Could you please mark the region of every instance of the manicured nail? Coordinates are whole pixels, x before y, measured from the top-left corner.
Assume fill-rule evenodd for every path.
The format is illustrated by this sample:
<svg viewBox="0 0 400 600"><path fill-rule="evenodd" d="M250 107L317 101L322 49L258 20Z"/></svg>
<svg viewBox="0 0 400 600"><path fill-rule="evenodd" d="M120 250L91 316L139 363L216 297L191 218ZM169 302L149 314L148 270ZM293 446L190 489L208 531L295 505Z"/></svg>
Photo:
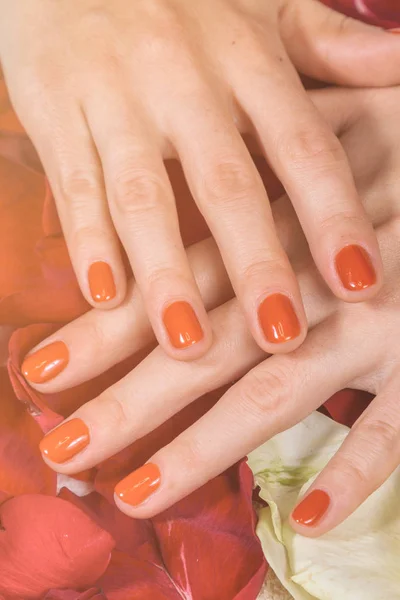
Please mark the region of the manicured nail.
<svg viewBox="0 0 400 600"><path fill-rule="evenodd" d="M24 359L21 370L25 378L30 382L37 384L44 383L52 379L65 369L69 361L69 352L67 347L62 341L58 341L41 348Z"/></svg>
<svg viewBox="0 0 400 600"><path fill-rule="evenodd" d="M63 463L69 460L84 449L90 443L90 437L88 428L81 419L75 418L64 423L46 435L40 443L40 449L43 455L53 462L58 464Z"/></svg>
<svg viewBox="0 0 400 600"><path fill-rule="evenodd" d="M309 495L304 498L301 502L294 510L291 517L299 524L309 526L313 526L317 524L329 508L330 498L328 494L321 490L313 490Z"/></svg>
<svg viewBox="0 0 400 600"><path fill-rule="evenodd" d="M375 271L370 258L366 251L362 247L355 245L350 245L343 248L336 257L336 268L343 285L347 290L354 291L359 291L367 288L375 284L377 279Z"/></svg>
<svg viewBox="0 0 400 600"><path fill-rule="evenodd" d="M400 28L395 28L393 29L386 30L390 33L400 34Z"/></svg>
<svg viewBox="0 0 400 600"><path fill-rule="evenodd" d="M116 296L116 286L111 268L107 263L99 261L94 263L90 266L88 275L90 291L94 301L99 303L111 300Z"/></svg>
<svg viewBox="0 0 400 600"><path fill-rule="evenodd" d="M155 464L148 463L143 466L132 473L120 482L119 482L115 488L115 493L123 502L136 507L142 503L159 488L161 476L159 469Z"/></svg>
<svg viewBox="0 0 400 600"><path fill-rule="evenodd" d="M194 345L203 339L204 333L197 317L193 309L188 302L180 301L169 305L164 313L163 320L172 345L176 348L182 349Z"/></svg>
<svg viewBox="0 0 400 600"><path fill-rule="evenodd" d="M261 327L267 340L271 343L278 344L289 341L299 336L301 329L300 323L297 316L292 303L288 297L282 294L278 293L269 296L264 299L259 308L258 314Z"/></svg>

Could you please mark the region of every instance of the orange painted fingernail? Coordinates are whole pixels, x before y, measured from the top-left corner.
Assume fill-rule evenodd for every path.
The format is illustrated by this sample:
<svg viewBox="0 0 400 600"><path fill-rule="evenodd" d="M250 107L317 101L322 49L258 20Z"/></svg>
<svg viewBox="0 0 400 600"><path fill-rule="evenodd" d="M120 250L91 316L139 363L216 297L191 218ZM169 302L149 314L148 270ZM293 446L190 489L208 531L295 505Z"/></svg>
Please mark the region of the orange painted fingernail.
<svg viewBox="0 0 400 600"><path fill-rule="evenodd" d="M115 488L115 493L120 500L132 506L136 506L142 503L159 488L161 478L160 469L154 464L148 463L135 471L119 482Z"/></svg>
<svg viewBox="0 0 400 600"><path fill-rule="evenodd" d="M288 297L282 294L278 293L269 296L264 299L259 308L258 314L261 327L267 340L271 343L277 344L289 341L299 336L301 329L300 323L295 311L292 303Z"/></svg>
<svg viewBox="0 0 400 600"><path fill-rule="evenodd" d="M163 320L172 345L176 348L185 348L194 345L203 339L204 333L195 312L188 302L180 301L169 305L164 313Z"/></svg>
<svg viewBox="0 0 400 600"><path fill-rule="evenodd" d="M111 268L107 263L99 261L94 263L90 266L88 275L90 291L94 301L99 303L111 300L116 296L116 286Z"/></svg>
<svg viewBox="0 0 400 600"><path fill-rule="evenodd" d="M65 369L69 361L69 352L67 347L63 342L58 341L41 348L26 358L22 363L21 370L25 378L29 381L37 384L44 383L52 379Z"/></svg>
<svg viewBox="0 0 400 600"><path fill-rule="evenodd" d="M314 490L305 498L301 502L295 509L292 514L292 518L299 524L309 526L316 525L325 514L329 507L330 503L330 498L328 494L321 490Z"/></svg>
<svg viewBox="0 0 400 600"><path fill-rule="evenodd" d="M391 33L400 34L400 28L396 28L387 30L385 30Z"/></svg>
<svg viewBox="0 0 400 600"><path fill-rule="evenodd" d="M43 455L53 462L58 464L66 462L85 448L90 443L90 436L88 428L81 419L76 418L68 421L62 424L54 430L47 434L40 442L40 449Z"/></svg>
<svg viewBox="0 0 400 600"><path fill-rule="evenodd" d="M377 279L375 271L370 258L366 251L362 247L355 245L350 245L343 248L336 257L336 268L343 285L347 290L354 291L359 291L367 288L375 284Z"/></svg>

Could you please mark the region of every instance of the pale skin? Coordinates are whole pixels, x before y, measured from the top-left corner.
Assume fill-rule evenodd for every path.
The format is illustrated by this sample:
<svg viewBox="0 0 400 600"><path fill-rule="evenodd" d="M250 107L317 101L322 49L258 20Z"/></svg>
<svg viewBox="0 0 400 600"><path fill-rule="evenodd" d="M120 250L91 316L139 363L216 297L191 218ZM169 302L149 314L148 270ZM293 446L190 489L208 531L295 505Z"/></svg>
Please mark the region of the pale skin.
<svg viewBox="0 0 400 600"><path fill-rule="evenodd" d="M238 302L232 295L229 279L215 243L209 239L189 249L188 258L200 287L215 333L215 343L209 355L191 363L175 362L158 347L128 375L97 398L83 406L68 420L79 417L90 429L90 442L84 450L62 465L47 461L50 467L62 473L71 474L94 466L152 430L203 393L239 379L209 412L149 460L161 471L161 486L140 505L133 507L116 497L116 503L123 512L135 518L147 518L165 509L221 472L267 439L298 422L340 389L351 387L373 393L376 397L354 426L342 447L313 484L312 489L324 490L330 497L329 510L314 527L291 523L304 536L318 536L338 525L384 482L400 461L400 412L398 408L400 339L400 216L399 187L400 149L398 144L399 88L373 91L326 90L312 93L310 97L338 135L352 167L360 196L378 239L385 269L385 283L377 298L359 305L342 303L334 297L318 275L303 234L287 196L273 205L276 226L299 281L304 300L310 333L303 345L290 354L266 357L249 333ZM132 283L125 303L113 312L91 311L44 341L40 347L60 339L69 346L71 361L63 372L47 384L32 386L43 392L56 392L91 378L148 344L152 337L152 331L138 287Z"/></svg>
<svg viewBox="0 0 400 600"><path fill-rule="evenodd" d="M382 265L376 236L359 199L345 153L325 119L319 114L302 87L297 71L314 78L345 85L366 86L390 85L399 83L400 37L343 17L313 0L204 0L195 3L182 0L115 1L95 0L26 0L19 2L0 1L0 57L14 105L39 154L51 184L73 265L84 296L94 307L106 309L121 306L127 293L127 279L121 256L121 244L128 257L153 330L160 346L174 359L191 360L206 354L212 343L212 326L180 237L174 195L162 161L169 157L179 158L196 201L209 226L254 340L264 352L275 353L293 351L306 339L307 322L297 278L276 230L267 194L240 133L247 131L259 138L261 150L286 188L309 244L314 263L334 295L347 303L367 300L379 293L382 283ZM271 343L260 324L259 309L263 300L277 293L289 299L300 329L277 343ZM339 251L353 244L365 250L376 278L366 289L352 290L344 288L335 263ZM179 300L191 306L203 334L184 348L173 345L165 324L166 309ZM107 292L100 303L92 299L89 274L92 264L108 265L115 288L114 296Z"/></svg>

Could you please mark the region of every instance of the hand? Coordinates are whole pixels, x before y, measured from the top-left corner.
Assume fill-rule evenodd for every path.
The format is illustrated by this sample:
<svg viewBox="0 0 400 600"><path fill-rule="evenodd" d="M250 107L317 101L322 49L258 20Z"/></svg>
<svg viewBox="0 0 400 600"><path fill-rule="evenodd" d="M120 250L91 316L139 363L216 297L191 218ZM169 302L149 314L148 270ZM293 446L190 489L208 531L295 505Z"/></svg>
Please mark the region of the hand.
<svg viewBox="0 0 400 600"><path fill-rule="evenodd" d="M42 449L46 462L58 472L69 474L91 467L146 434L200 395L244 375L205 416L159 452L144 466L117 486L116 501L123 512L138 518L148 517L162 510L201 485L270 437L299 421L337 391L352 386L378 395L355 426L340 451L318 478L309 492L323 489L330 508L317 520L304 525L299 510L292 526L304 535L317 536L337 525L386 479L399 462L400 413L397 408L400 313L399 306L399 224L400 216L398 168L400 157L396 119L399 103L400 89L362 92L328 90L312 94L313 99L324 113L332 116L335 131L344 130L341 140L348 154L365 207L377 233L384 259L386 283L376 300L360 305L342 304L330 295L317 275L305 242L287 199L283 198L274 205L274 215L285 246L293 262L305 300L311 332L303 346L289 355L272 357L258 365L264 355L250 337L236 300L232 300L209 313L217 336L210 356L189 364L179 363L165 356L161 348L156 348L133 372L100 396L85 405L43 440ZM83 380L86 375L91 377L134 351L136 334L149 341L149 325L139 324L131 307L122 306L113 314L94 311L62 329L41 345L63 340L71 350L71 363L58 377L39 387L42 392L55 391ZM194 268L202 282L202 260L211 284L202 286L206 303L215 304L213 277L221 277L220 264L213 270L216 249L208 241L191 250ZM230 293L226 277L222 284L220 300ZM95 357L102 357L100 366L93 367ZM112 315L119 330L112 330ZM135 301L140 314L139 297Z"/></svg>
<svg viewBox="0 0 400 600"><path fill-rule="evenodd" d="M162 160L172 155L179 158L196 201L211 230L255 340L267 352L291 351L304 340L307 325L296 277L276 233L266 191L238 130L255 132L271 165L289 193L321 274L335 294L348 302L368 299L378 291L383 280L377 240L360 204L345 155L338 141L306 95L295 69L314 78L352 85L384 85L399 82L400 38L342 16L312 0L275 0L268 2L233 0L205 0L195 3L182 0L153 0L149 2L82 0L78 2L35 0L12 3L0 0L0 56L14 105L37 149L52 185L69 250L84 295L95 307L114 308L125 299L126 282L119 240L127 254L159 344L174 358L193 359L205 354L212 342L211 328L180 237L173 192Z"/></svg>

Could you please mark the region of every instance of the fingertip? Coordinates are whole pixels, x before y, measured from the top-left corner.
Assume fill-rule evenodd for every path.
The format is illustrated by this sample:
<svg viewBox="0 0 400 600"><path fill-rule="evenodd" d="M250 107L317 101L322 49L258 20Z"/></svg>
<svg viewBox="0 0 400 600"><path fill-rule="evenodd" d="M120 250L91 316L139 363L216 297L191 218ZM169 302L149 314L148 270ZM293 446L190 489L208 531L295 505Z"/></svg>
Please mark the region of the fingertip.
<svg viewBox="0 0 400 600"><path fill-rule="evenodd" d="M304 496L292 511L289 521L292 529L301 535L307 537L318 537L328 530L324 525L332 507L332 499L328 491L324 489L314 488Z"/></svg>
<svg viewBox="0 0 400 600"><path fill-rule="evenodd" d="M93 307L103 310L113 309L122 304L126 296L127 290L126 276L122 267L118 268L110 265L110 263L104 260L97 260L90 263L87 273L87 290L88 300Z"/></svg>
<svg viewBox="0 0 400 600"><path fill-rule="evenodd" d="M375 297L381 289L383 284L383 268L380 254L377 248L375 252L358 243L344 246L336 255L333 260L334 266L334 278L333 285L330 286L334 294L340 299L349 303L356 303L368 301Z"/></svg>
<svg viewBox="0 0 400 600"><path fill-rule="evenodd" d="M168 304L162 312L162 329L160 342L169 356L177 360L186 361L191 361L200 358L206 354L212 345L213 338L211 326L208 316L203 306L194 308L192 303L185 300L178 300Z"/></svg>
<svg viewBox="0 0 400 600"><path fill-rule="evenodd" d="M257 315L260 335L256 334L256 340L262 349L269 354L282 354L291 352L300 346L305 340L307 333L307 324L301 300L297 302L285 293L277 292L269 294L259 303Z"/></svg>

